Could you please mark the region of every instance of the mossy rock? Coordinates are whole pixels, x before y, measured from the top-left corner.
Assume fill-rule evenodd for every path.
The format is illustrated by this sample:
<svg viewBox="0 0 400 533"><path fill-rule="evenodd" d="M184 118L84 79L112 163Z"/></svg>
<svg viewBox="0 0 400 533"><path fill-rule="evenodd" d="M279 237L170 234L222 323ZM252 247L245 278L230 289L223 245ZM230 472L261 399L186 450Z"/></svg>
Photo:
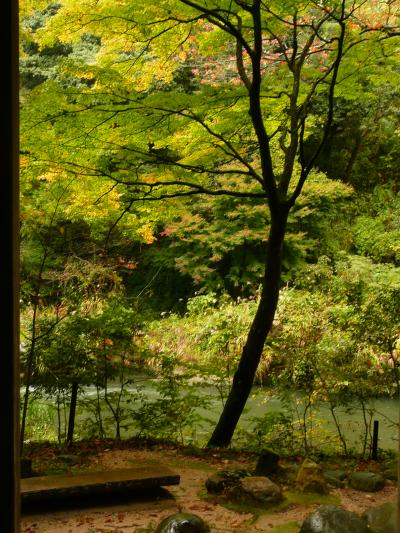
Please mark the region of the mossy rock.
<svg viewBox="0 0 400 533"><path fill-rule="evenodd" d="M370 509L363 513L362 517L365 519L370 528L373 533L397 533L397 509L395 504L387 502L376 507Z"/></svg>
<svg viewBox="0 0 400 533"><path fill-rule="evenodd" d="M340 488L345 486L346 473L344 471L340 470L328 470L323 472L323 476L326 482L332 486Z"/></svg>
<svg viewBox="0 0 400 533"><path fill-rule="evenodd" d="M393 481L397 481L398 477L398 465L397 460L386 461L382 468L382 474L384 478Z"/></svg>
<svg viewBox="0 0 400 533"><path fill-rule="evenodd" d="M385 480L383 476L379 474L372 472L355 472L351 474L349 480L349 484L353 489L366 492L375 492L381 490L385 485Z"/></svg>
<svg viewBox="0 0 400 533"><path fill-rule="evenodd" d="M328 494L329 490L328 486L323 476L323 472L321 466L313 461L306 459L302 464L298 472L296 479L296 489L301 492L311 492L321 494Z"/></svg>
<svg viewBox="0 0 400 533"><path fill-rule="evenodd" d="M306 518L300 530L300 533L370 533L370 530L365 520L364 520L354 513L346 510L342 508L330 505L327 505L319 507Z"/></svg>
<svg viewBox="0 0 400 533"><path fill-rule="evenodd" d="M246 469L236 469L232 468L219 471L208 477L208 478L205 482L206 489L209 494L220 494L225 493L226 489L231 488L239 484L241 479L251 474Z"/></svg>
<svg viewBox="0 0 400 533"><path fill-rule="evenodd" d="M164 519L158 526L155 531L155 533L206 533L210 531L210 527L206 524L202 518L196 515L188 513L177 513Z"/></svg>
<svg viewBox="0 0 400 533"><path fill-rule="evenodd" d="M299 469L299 465L295 464L280 464L279 467L279 479L282 480L286 480L287 483L291 485L295 484L296 478L298 474Z"/></svg>

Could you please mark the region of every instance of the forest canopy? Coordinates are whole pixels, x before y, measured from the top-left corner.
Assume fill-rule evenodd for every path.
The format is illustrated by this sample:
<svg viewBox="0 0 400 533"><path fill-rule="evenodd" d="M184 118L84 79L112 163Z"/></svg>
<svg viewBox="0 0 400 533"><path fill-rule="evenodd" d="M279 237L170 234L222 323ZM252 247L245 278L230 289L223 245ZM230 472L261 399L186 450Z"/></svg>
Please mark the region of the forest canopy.
<svg viewBox="0 0 400 533"><path fill-rule="evenodd" d="M290 388L304 395L309 405L327 400L336 425L335 409L340 405L364 407L368 398L398 394L400 253L399 236L400 209L398 163L400 152L399 102L399 5L395 1L335 0L323 1L197 0L119 1L66 0L57 3L23 1L21 7L21 168L22 358L25 387L22 440L24 436L31 384L65 402L72 387L95 386L99 397L93 432L106 433L99 402L101 397L120 437L122 426L132 417L142 433L165 431L151 426L150 411L159 412L160 426L172 423L166 414L181 405L193 406L181 382L185 374L217 384L223 410L207 442L211 446L229 445L256 380L282 392ZM135 380L131 372L145 371L160 376L160 404L151 404L142 396L142 409L133 414L121 399ZM120 383L119 396L107 388L116 380ZM182 437L185 421L174 429ZM67 438L71 440L74 422L70 421ZM340 446L348 447L339 429Z"/></svg>

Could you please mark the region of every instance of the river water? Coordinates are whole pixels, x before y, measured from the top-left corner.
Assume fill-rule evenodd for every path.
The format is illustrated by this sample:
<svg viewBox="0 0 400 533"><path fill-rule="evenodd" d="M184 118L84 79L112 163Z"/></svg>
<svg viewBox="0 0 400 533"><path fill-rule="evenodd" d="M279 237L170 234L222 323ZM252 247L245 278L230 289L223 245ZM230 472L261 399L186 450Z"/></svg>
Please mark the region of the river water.
<svg viewBox="0 0 400 533"><path fill-rule="evenodd" d="M267 388L257 387L247 402L245 410L240 420L239 425L243 430L252 431L255 417L261 417L268 413L291 412L294 419L301 420L304 412L304 402L298 394L292 394L289 402L285 403ZM400 403L398 399L386 398L371 399L368 403L366 415L370 423L370 439L371 437L373 421L379 421L378 447L387 450L396 450L398 446L398 427ZM206 408L200 406L195 410L203 419L197 426L196 436L199 441L205 441L209 436L215 423L218 419L222 409L222 403L216 387L200 385L195 388L201 398L207 398L209 403ZM365 424L362 409L354 409L336 408L335 413L344 437L350 447L360 449L365 430ZM311 414L308 418L309 439L313 438L310 426L318 426L320 435L325 434L325 441L337 437L337 432L328 404L319 403L312 407ZM148 401L155 400L158 396L157 388L152 380L143 380L141 387ZM96 393L92 387L85 390L85 395L89 397ZM108 388L110 392L118 390L117 386Z"/></svg>

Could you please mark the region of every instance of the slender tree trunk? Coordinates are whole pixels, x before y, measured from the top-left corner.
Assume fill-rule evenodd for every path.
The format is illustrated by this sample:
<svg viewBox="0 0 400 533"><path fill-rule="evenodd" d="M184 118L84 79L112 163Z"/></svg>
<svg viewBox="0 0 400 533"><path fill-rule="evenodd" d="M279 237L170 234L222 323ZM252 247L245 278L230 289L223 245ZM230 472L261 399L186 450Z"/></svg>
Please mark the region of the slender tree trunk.
<svg viewBox="0 0 400 533"><path fill-rule="evenodd" d="M96 411L95 415L97 419L100 436L102 438L106 437L105 432L103 427L102 414L101 410L100 393L100 386L97 382L96 387L96 394L97 392L96 399L97 399L96 406Z"/></svg>
<svg viewBox="0 0 400 533"><path fill-rule="evenodd" d="M39 287L36 292L36 298L33 311L32 326L31 343L29 353L27 358L25 382L25 390L22 410L20 428L20 450L21 456L23 456L24 450L24 444L26 423L29 401L30 388L34 366L36 342L36 324L38 309L38 305L37 301L40 289Z"/></svg>
<svg viewBox="0 0 400 533"><path fill-rule="evenodd" d="M60 399L60 391L58 391L57 394L57 429L58 443L61 444L61 415L60 406L61 402Z"/></svg>
<svg viewBox="0 0 400 533"><path fill-rule="evenodd" d="M309 447L309 444L307 430L307 415L312 405L310 397L310 393L309 392L307 404L305 405L303 414L302 418L303 428L303 436L304 452L305 456L307 456L309 451L309 449L312 445L312 441ZM310 416L311 436L312 434L312 413Z"/></svg>
<svg viewBox="0 0 400 533"><path fill-rule="evenodd" d="M20 452L22 457L24 451L24 442L27 413L29 402L30 387L35 366L36 352L36 334L37 336L36 326L39 310L40 293L42 288L43 280L43 274L49 254L49 244L46 240L43 244L43 255L41 259L40 266L37 276L37 281L35 294L32 297L34 304L32 322L31 343L29 352L26 363L25 390L20 429ZM65 188L61 195L57 200L56 205L50 220L50 227L52 227L63 195L67 188Z"/></svg>
<svg viewBox="0 0 400 533"><path fill-rule="evenodd" d="M346 166L344 179L348 182L350 181L350 177L356 160L361 147L362 141L362 137L361 133L360 133L356 135L353 148L352 148L349 160Z"/></svg>
<svg viewBox="0 0 400 533"><path fill-rule="evenodd" d="M246 341L237 370L234 375L232 386L220 418L208 443L207 447L221 447L229 445L252 388L255 376L261 357L267 336L272 326L278 302L281 278L282 256L283 245L286 228L288 208L282 203L279 208L271 209L271 226L267 246L266 263L263 284L259 304Z"/></svg>
<svg viewBox="0 0 400 533"><path fill-rule="evenodd" d="M77 402L78 386L78 382L74 381L72 384L71 393L71 398L69 414L68 426L67 439L66 443L68 448L72 445L74 432L75 420L76 408Z"/></svg>
<svg viewBox="0 0 400 533"><path fill-rule="evenodd" d="M330 405L329 407L331 414L333 420L340 440L343 448L344 453L347 458L348 455L347 444L341 429L340 424L335 412L335 407L330 401Z"/></svg>

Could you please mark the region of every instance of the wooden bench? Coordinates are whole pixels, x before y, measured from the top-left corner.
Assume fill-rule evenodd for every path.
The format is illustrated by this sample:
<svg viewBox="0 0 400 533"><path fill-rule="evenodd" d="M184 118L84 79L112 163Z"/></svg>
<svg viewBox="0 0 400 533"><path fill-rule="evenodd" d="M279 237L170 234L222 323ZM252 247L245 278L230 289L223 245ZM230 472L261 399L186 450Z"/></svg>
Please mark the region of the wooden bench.
<svg viewBox="0 0 400 533"><path fill-rule="evenodd" d="M72 496L77 496L103 494L132 491L145 491L171 485L179 485L180 477L167 467L160 465L144 465L133 468L119 469L107 471L81 473L77 474L68 474L33 477L21 479L21 503L31 503L57 499L67 499Z"/></svg>

